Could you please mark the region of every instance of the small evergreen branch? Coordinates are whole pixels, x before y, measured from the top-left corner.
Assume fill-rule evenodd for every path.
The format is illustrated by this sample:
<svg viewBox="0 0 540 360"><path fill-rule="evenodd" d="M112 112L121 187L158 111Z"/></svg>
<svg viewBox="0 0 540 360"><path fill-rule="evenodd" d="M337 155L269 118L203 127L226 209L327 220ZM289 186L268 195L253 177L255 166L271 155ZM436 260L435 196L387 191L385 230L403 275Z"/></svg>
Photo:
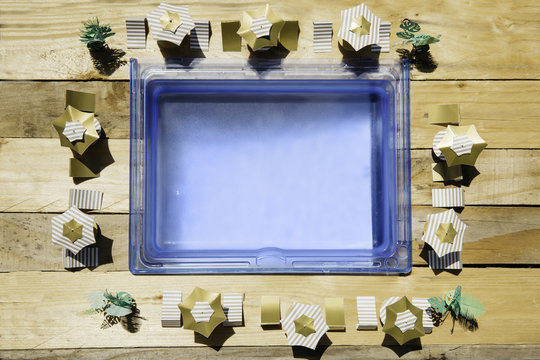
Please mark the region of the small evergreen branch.
<svg viewBox="0 0 540 360"><path fill-rule="evenodd" d="M83 26L80 30L80 41L86 44L87 48L91 50L98 50L102 49L105 45L106 39L111 36L116 35L112 31L110 25L100 25L99 21L100 20L96 17L83 22Z"/></svg>

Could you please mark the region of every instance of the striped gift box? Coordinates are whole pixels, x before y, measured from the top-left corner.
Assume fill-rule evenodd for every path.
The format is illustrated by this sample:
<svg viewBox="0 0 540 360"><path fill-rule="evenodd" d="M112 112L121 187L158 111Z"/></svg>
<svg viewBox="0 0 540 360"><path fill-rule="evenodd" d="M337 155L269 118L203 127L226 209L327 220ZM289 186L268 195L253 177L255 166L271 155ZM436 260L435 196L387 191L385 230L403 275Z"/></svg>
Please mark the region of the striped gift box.
<svg viewBox="0 0 540 360"><path fill-rule="evenodd" d="M226 319L223 323L224 326L241 326L243 323L243 306L244 294L240 293L223 293L222 296L222 305L226 318Z"/></svg>
<svg viewBox="0 0 540 360"><path fill-rule="evenodd" d="M162 2L157 9L147 15L147 20L154 40L159 41L167 41L179 45L181 44L185 36L191 32L195 25L189 13L189 8L186 6L172 6ZM175 32L164 30L161 23L160 18L167 11L179 14L181 21L181 25L177 28Z"/></svg>
<svg viewBox="0 0 540 360"><path fill-rule="evenodd" d="M375 296L357 296L357 313L358 319L357 330L376 330L378 326L377 316L376 311L376 301Z"/></svg>
<svg viewBox="0 0 540 360"><path fill-rule="evenodd" d="M464 207L464 192L463 188L459 188L432 189L432 197L433 207Z"/></svg>
<svg viewBox="0 0 540 360"><path fill-rule="evenodd" d="M433 327L433 323L431 306L427 298L419 298L413 297L412 300L412 304L418 308L423 310L423 324L424 332L429 335L432 331Z"/></svg>
<svg viewBox="0 0 540 360"><path fill-rule="evenodd" d="M80 209L89 210L99 210L102 208L103 192L95 190L77 189L70 189L69 194L69 206L74 206Z"/></svg>
<svg viewBox="0 0 540 360"><path fill-rule="evenodd" d="M99 266L98 250L97 246L89 246L84 248L76 254L62 247L62 264L65 269L69 269L84 268L89 267L91 268Z"/></svg>
<svg viewBox="0 0 540 360"><path fill-rule="evenodd" d="M163 292L162 300L161 317L161 323L162 327L181 327L181 312L178 306L179 303L182 302L182 291L177 291L167 290Z"/></svg>
<svg viewBox="0 0 540 360"><path fill-rule="evenodd" d="M380 19L369 10L365 4L363 4L341 11L341 26L337 36L341 39L349 44L356 52L366 46L374 44L379 44L380 40L379 33ZM364 17L371 25L369 34L358 36L354 32L350 31L353 20L360 17Z"/></svg>
<svg viewBox="0 0 540 360"><path fill-rule="evenodd" d="M332 21L313 21L313 36L314 52L317 53L332 52L332 36L333 32L332 27Z"/></svg>
<svg viewBox="0 0 540 360"><path fill-rule="evenodd" d="M193 51L208 51L209 49L210 26L210 22L207 20L194 20L195 27L191 30L190 37L190 49Z"/></svg>
<svg viewBox="0 0 540 360"><path fill-rule="evenodd" d="M385 22L381 21L379 28L379 41L377 44L371 45L371 51L374 52L382 52L386 53L390 52L390 41L391 27L391 23L389 22Z"/></svg>
<svg viewBox="0 0 540 360"><path fill-rule="evenodd" d="M127 17L126 20L127 46L127 48L134 49L144 49L146 46L146 25L144 17Z"/></svg>

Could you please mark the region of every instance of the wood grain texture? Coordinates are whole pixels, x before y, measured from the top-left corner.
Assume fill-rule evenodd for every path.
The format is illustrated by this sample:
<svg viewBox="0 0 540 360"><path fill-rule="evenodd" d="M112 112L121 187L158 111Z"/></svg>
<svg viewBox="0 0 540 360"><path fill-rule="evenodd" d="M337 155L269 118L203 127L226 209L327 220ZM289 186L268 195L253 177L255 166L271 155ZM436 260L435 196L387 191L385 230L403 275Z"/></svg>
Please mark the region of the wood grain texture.
<svg viewBox="0 0 540 360"><path fill-rule="evenodd" d="M74 187L72 179L68 177L68 162L71 155L67 148L61 148L57 139L2 138L0 144L0 212L65 212L68 196L68 188ZM487 149L479 157L476 166L480 174L465 191L465 205L540 205L540 184L537 180L540 175L540 165L536 160L538 150L515 150L509 149L493 150ZM125 139L111 139L108 144L115 162L101 172L101 177L85 182L77 187L104 191L103 212L127 212L129 191L129 141ZM412 205L431 205L431 188L444 186L431 181L431 150L413 150L411 153Z"/></svg>
<svg viewBox="0 0 540 360"><path fill-rule="evenodd" d="M27 359L31 358L37 360L64 359L93 360L116 360L147 359L151 358L185 360L228 359L268 359L281 360L296 357L308 359L331 359L340 360L361 359L382 360L398 358L405 360L419 359L417 360L434 359L457 360L468 359L485 360L506 360L511 358L526 360L536 359L540 349L540 345L422 345L420 349L414 346L392 347L374 345L352 346L341 345L337 346L322 347L314 352L304 351L286 346L271 346L257 347L253 346L233 347L225 346L217 350L211 347L135 348L116 349L112 348L92 349L58 349L36 350L8 350L0 351L0 357L5 360Z"/></svg>
<svg viewBox="0 0 540 360"><path fill-rule="evenodd" d="M392 22L391 45L400 40L394 35L402 17L413 18L421 24L423 32L435 35L442 34L441 43L432 46L432 53L439 66L433 73L413 72L413 78L421 79L540 79L539 47L537 35L540 31L540 4L533 2L493 2L486 0L471 2L446 0L425 3L420 1L367 3L380 18ZM157 2L148 0L138 1L136 6L127 0L113 2L98 0L82 4L68 0L48 1L14 1L2 0L0 18L2 29L0 79L86 79L105 78L94 67L87 49L78 39L78 31L82 22L92 16L97 16L105 23L109 23L117 34L108 41L112 48L119 48L126 52L124 60L134 57L143 58L161 58L161 52L156 42L149 35L146 50L126 49L125 18L129 16L144 16L156 7ZM319 54L313 53L312 36L312 20L332 20L336 35L340 21L340 10L357 5L358 1L342 0L335 2L305 0L293 2L274 0L272 5L276 12L286 19L300 19L300 34L298 50L289 54L288 58L342 58L334 35L332 53ZM249 54L244 43L242 53L226 53L221 51L221 20L238 20L243 10L261 7L265 2L244 0L233 3L224 0L210 1L185 0L182 4L189 5L193 19L210 19L212 28L209 51L203 55L212 58L247 58ZM116 79L128 79L128 65L124 64L109 77ZM189 52L179 52L174 48L164 51L173 55L194 55ZM397 57L393 47L390 53L380 57ZM36 31L37 27L47 31Z"/></svg>
<svg viewBox="0 0 540 360"><path fill-rule="evenodd" d="M414 269L414 276L281 276L277 275L197 276L134 276L127 272L103 273L18 272L0 274L0 311L3 315L3 325L0 329L0 349L32 348L37 349L115 347L205 345L250 346L272 345L287 346L286 338L282 330L264 331L260 326L260 296L271 293L280 296L283 314L293 301L321 303L326 296L345 297L346 331L327 333L331 345L380 345L385 336L382 331L356 331L355 295L377 294L377 307L388 297L398 295L425 297L442 294L461 283L464 292L473 294L483 303L487 310L480 320L478 330L472 333L457 325L454 334L450 336L451 321L447 321L430 335L421 338L424 344L540 344L540 329L536 325L540 312L540 284L537 280L540 273L540 269L504 269L500 268L464 269L458 277L444 272L435 277L429 268ZM219 292L245 292L244 314L246 326L229 329L221 328L208 340L183 329L163 329L160 324L161 290L166 289L180 289L189 293L196 286ZM137 302L142 317L140 331L128 334L119 324L107 330L100 330L101 315L87 316L81 314L88 306L86 299L87 293L104 288L116 291L128 291ZM501 288L505 289L504 297L493 295ZM510 309L526 309L526 311L514 311ZM504 332L499 328L504 323Z"/></svg>
<svg viewBox="0 0 540 360"><path fill-rule="evenodd" d="M540 244L537 240L540 236L540 208L474 207L466 207L460 217L468 226L464 241L463 261L466 267L472 264L506 264L521 265L540 264ZM51 218L55 214L19 213L0 213L0 272L29 271L64 271L60 261L61 249L51 243ZM127 214L96 214L95 218L105 239L99 239L100 251L112 255L112 261L102 265L91 271L95 272L128 270L128 250L129 234ZM426 261L420 255L425 243L420 240L427 215L437 211L427 206L414 206L412 222L413 246L413 265L427 265ZM91 270L80 270L86 272Z"/></svg>
<svg viewBox="0 0 540 360"><path fill-rule="evenodd" d="M540 148L540 140L537 135L540 131L540 102L536 101L540 96L540 81L412 81L411 86L411 148L430 148L435 134L442 128L438 126L430 125L427 119L427 107L433 104L460 103L462 125L474 124L483 138L488 142L488 146L494 148ZM74 89L96 93L98 118L110 138L129 138L129 83L125 81L101 81L71 82L5 81L0 83L0 93L4 94L0 100L0 136L9 137L56 138L57 134L51 124L54 119L61 115L64 104L64 94L66 89Z"/></svg>

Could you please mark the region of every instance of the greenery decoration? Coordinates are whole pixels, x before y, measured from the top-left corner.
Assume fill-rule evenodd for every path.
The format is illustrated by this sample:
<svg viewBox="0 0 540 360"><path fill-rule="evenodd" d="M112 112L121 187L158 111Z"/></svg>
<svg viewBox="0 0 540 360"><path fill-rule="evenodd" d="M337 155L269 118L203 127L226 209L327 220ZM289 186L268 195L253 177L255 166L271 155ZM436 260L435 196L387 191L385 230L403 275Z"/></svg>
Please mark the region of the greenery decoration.
<svg viewBox="0 0 540 360"><path fill-rule="evenodd" d="M134 304L134 301L130 294L126 292L120 292L114 295L106 290L103 293L93 292L88 296L88 300L90 303L91 309L87 311L88 314L97 313L103 313L106 315L119 317L126 316L132 313Z"/></svg>
<svg viewBox="0 0 540 360"><path fill-rule="evenodd" d="M104 47L106 43L106 39L111 36L116 35L112 31L110 25L102 25L99 23L99 19L96 17L83 22L83 26L80 30L80 41L86 44L87 48L95 51L100 50Z"/></svg>
<svg viewBox="0 0 540 360"><path fill-rule="evenodd" d="M430 48L429 44L435 43L440 41L441 34L436 37L426 34L418 33L421 28L419 24L411 20L407 19L403 19L399 27L405 31L403 31L396 33L397 36L405 40L394 45L412 44L413 48L416 52L427 52Z"/></svg>
<svg viewBox="0 0 540 360"><path fill-rule="evenodd" d="M450 312L456 321L460 316L469 321L476 321L485 311L484 307L479 300L468 294L461 294L462 287L457 285L456 289L449 291L443 298L439 297L432 297L428 299L433 311L438 314L444 319Z"/></svg>

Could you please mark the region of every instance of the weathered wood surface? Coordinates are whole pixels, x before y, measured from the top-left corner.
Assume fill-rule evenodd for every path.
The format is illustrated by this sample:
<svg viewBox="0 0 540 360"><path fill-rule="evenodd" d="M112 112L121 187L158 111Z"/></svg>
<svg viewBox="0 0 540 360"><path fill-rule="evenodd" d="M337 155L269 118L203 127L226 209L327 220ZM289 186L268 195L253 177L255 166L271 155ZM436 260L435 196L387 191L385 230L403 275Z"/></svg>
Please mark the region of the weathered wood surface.
<svg viewBox="0 0 540 360"><path fill-rule="evenodd" d="M71 152L66 148L60 148L58 139L2 138L0 145L0 212L57 212L65 210L68 197L68 188L74 187L72 179L68 177L68 163ZM540 184L537 180L540 175L540 164L536 161L537 151L508 149L496 150L487 149L479 157L476 167L480 173L465 191L465 205L535 205L540 203ZM82 188L97 189L105 192L103 203L103 212L127 212L129 204L129 141L125 139L113 139L108 142L110 150L115 162L103 170L100 178L90 180L78 186ZM431 205L431 188L444 186L431 181L431 150L413 150L411 154L412 198L413 205Z"/></svg>
<svg viewBox="0 0 540 360"><path fill-rule="evenodd" d="M322 304L325 296L345 297L346 332L328 332L328 339L320 344L347 345L381 345L385 334L380 331L356 331L355 299L357 295L376 294L378 307L388 297L402 294L423 297L441 294L461 283L465 292L473 293L488 309L481 319L479 329L473 333L457 325L451 336L452 321L448 321L421 340L423 344L540 344L540 328L536 326L540 311L540 284L538 280L540 269L502 269L498 268L464 269L458 277L446 272L434 277L430 269L418 268L413 276L323 276L237 275L233 281L224 281L225 276L134 276L127 272L99 273L19 272L0 274L0 311L2 320L0 349L32 348L36 349L114 347L205 345L249 346L288 345L282 330L263 330L260 326L260 295L271 293L281 297L282 315L294 301ZM221 292L245 292L244 312L245 326L218 330L209 340L196 336L190 330L162 328L160 323L161 293L162 289L180 289L189 293L195 285ZM144 318L137 333L129 333L119 324L105 330L100 329L101 315L88 316L81 313L88 307L86 297L89 292L104 288L129 291L139 305L140 315ZM504 288L504 295L496 296Z"/></svg>
<svg viewBox="0 0 540 360"><path fill-rule="evenodd" d="M460 103L462 125L474 124L482 137L486 140L490 148L540 148L540 101L540 81L413 81L411 85L411 148L430 148L435 134L442 127L431 125L427 120L427 107L433 104ZM75 82L53 81L49 82L31 81L0 81L0 91L3 95L0 99L0 136L6 137L57 138L58 136L50 122L62 114L64 103L64 94L66 89L86 91L96 93L98 117L109 138L129 138L129 83L125 81L99 81Z"/></svg>
<svg viewBox="0 0 540 360"><path fill-rule="evenodd" d="M519 265L540 264L540 224L540 208L476 207L469 206L464 209L461 218L468 226L464 246L463 260L466 266L477 264L510 264ZM59 247L51 243L51 218L55 214L17 213L0 213L0 272L29 271L65 271L60 262L61 251ZM99 214L94 217L105 238L98 242L104 254L112 254L112 261L93 269L94 272L128 270L128 214ZM426 260L420 256L425 242L420 240L427 215L438 211L427 206L414 206L412 223L413 245L413 264L426 266Z"/></svg>
<svg viewBox="0 0 540 360"><path fill-rule="evenodd" d="M540 79L539 47L537 35L540 31L540 4L536 2L512 2L482 0L473 2L459 1L448 1L366 2L379 17L392 22L391 45L400 40L394 35L402 17L414 18L422 25L422 32L434 35L442 34L441 43L432 46L432 54L439 65L436 71L429 73L413 72L414 79ZM97 16L105 23L110 23L116 34L108 42L113 49L121 49L127 53L120 59L127 60L131 57L146 58L162 58L162 52L150 34L145 51L126 49L125 18L129 16L144 16L155 8L158 2L146 0L135 3L126 0L113 2L102 0L80 3L67 0L47 1L14 1L2 0L0 16L2 39L0 43L0 53L3 65L0 69L0 79L67 79L74 80L104 78L94 67L87 49L78 39L78 31L82 22L92 16ZM284 19L300 19L299 50L289 53L287 58L339 58L343 55L338 49L335 34L332 53L314 54L312 46L312 20L332 20L336 35L340 22L340 10L357 5L358 1L344 0L333 2L330 8L327 1L294 1L277 0L272 2L273 7ZM181 3L190 6L191 16L195 19L210 19L212 28L209 51L203 56L214 58L246 58L249 54L244 44L242 53L222 53L220 20L240 20L242 10L257 8L264 5L265 1L206 1L186 0ZM109 77L116 79L128 79L128 65L124 64ZM164 51L177 56L194 54L169 49ZM396 56L394 47L389 54L382 54L383 58Z"/></svg>
<svg viewBox="0 0 540 360"><path fill-rule="evenodd" d="M287 346L270 346L260 347L250 346L234 347L224 346L217 351L210 347L154 348L147 347L135 348L67 349L28 350L8 350L0 351L0 358L7 360L26 359L31 358L37 360L62 359L95 360L115 360L146 359L150 358L186 360L227 359L272 359L276 360L289 359L296 357L307 359L333 359L338 360L365 359L380 360L398 357L403 360L418 359L434 359L457 360L470 359L485 360L500 360L515 359L528 360L537 359L540 345L431 345L395 347L372 345L337 345L328 347L322 347L313 352L306 350L293 349Z"/></svg>

